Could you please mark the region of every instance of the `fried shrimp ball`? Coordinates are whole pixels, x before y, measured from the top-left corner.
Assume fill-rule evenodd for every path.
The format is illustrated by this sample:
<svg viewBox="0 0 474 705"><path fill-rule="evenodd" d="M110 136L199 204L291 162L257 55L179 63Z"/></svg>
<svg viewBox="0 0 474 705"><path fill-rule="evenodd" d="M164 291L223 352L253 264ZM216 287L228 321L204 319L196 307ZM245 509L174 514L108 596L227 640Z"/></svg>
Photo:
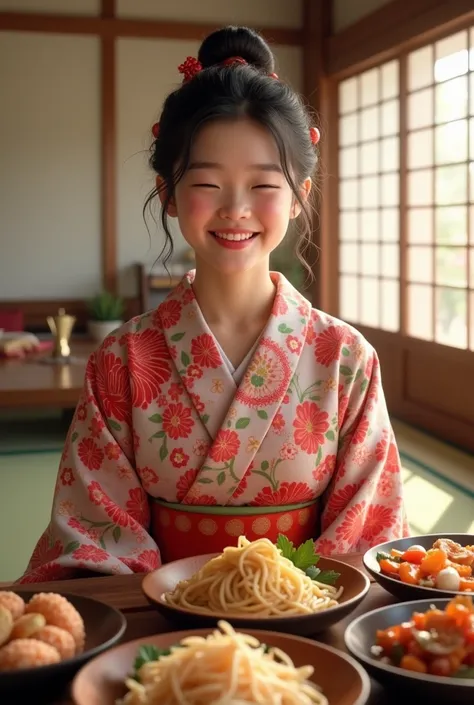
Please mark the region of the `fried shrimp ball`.
<svg viewBox="0 0 474 705"><path fill-rule="evenodd" d="M10 611L14 620L16 620L24 614L25 610L25 602L20 596L13 592L9 591L0 591L0 605L4 607Z"/></svg>
<svg viewBox="0 0 474 705"><path fill-rule="evenodd" d="M38 593L31 598L26 607L26 613L38 613L44 616L48 625L56 626L68 632L73 636L76 648L76 654L83 651L85 639L85 629L83 620L80 614L66 598L61 595L54 593Z"/></svg>
<svg viewBox="0 0 474 705"><path fill-rule="evenodd" d="M48 665L60 662L61 658L59 652L52 646L43 642L33 638L27 639L16 639L0 649L0 672L34 667Z"/></svg>
<svg viewBox="0 0 474 705"><path fill-rule="evenodd" d="M36 613L28 613L30 614L25 614L15 621L10 636L10 640L28 638L34 636L37 631L46 626L46 619L42 614Z"/></svg>
<svg viewBox="0 0 474 705"><path fill-rule="evenodd" d="M0 647L9 640L13 627L13 618L11 612L4 606L0 605Z"/></svg>
<svg viewBox="0 0 474 705"><path fill-rule="evenodd" d="M76 649L76 645L72 634L65 630L53 625L46 625L34 634L34 638L52 646L58 651L62 659L68 659L73 657Z"/></svg>

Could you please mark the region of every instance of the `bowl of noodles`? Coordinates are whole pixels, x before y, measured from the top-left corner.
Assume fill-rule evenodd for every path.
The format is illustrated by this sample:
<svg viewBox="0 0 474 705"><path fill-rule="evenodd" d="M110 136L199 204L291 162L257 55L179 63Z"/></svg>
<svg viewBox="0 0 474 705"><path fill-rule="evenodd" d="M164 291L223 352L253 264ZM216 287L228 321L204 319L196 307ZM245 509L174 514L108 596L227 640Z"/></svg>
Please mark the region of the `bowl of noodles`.
<svg viewBox="0 0 474 705"><path fill-rule="evenodd" d="M91 661L77 674L72 685L72 697L75 705L154 705L159 702L168 705L211 705L215 703L239 704L257 702L268 705L363 705L369 700L370 680L364 669L351 657L331 647L300 637L266 631L235 631L228 622L220 621L215 630L183 631L158 635L129 642L113 649Z"/></svg>
<svg viewBox="0 0 474 705"><path fill-rule="evenodd" d="M213 627L221 619L230 622L234 627L256 629L263 628L303 635L315 634L338 622L355 609L367 594L370 584L368 577L355 567L333 559L319 556L315 553L313 540L308 541L296 548L282 535L275 545L266 538L250 541L241 535L236 547L226 547L222 553L198 556L171 562L146 575L142 583L142 589L149 602L169 621L183 627Z"/></svg>

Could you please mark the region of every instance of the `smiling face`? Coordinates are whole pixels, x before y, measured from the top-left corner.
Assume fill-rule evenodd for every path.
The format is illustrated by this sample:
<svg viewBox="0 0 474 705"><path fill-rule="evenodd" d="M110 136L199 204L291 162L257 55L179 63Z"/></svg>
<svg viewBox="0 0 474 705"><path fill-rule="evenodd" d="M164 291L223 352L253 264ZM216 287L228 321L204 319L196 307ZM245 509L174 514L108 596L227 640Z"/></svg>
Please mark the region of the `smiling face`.
<svg viewBox="0 0 474 705"><path fill-rule="evenodd" d="M218 121L207 124L199 132L192 145L188 169L176 187L175 197L167 213L178 218L181 231L185 239L195 252L197 267L218 269L221 273L230 274L260 266L269 268L269 254L280 244L286 233L290 219L297 216L301 209L281 169L278 148L272 136L264 127L247 119L234 121ZM301 187L301 197L307 198L311 183L309 178Z"/></svg>

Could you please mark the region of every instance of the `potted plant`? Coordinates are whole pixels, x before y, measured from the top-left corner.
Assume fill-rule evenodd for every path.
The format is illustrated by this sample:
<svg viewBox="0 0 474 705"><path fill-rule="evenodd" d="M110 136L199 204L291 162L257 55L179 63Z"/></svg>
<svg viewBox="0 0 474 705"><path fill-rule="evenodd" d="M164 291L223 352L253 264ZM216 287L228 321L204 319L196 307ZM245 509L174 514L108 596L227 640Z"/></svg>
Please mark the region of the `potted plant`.
<svg viewBox="0 0 474 705"><path fill-rule="evenodd" d="M90 300L88 304L89 317L88 322L88 330L90 335L93 340L100 342L123 323L124 304L122 298L114 295L107 291L103 291Z"/></svg>

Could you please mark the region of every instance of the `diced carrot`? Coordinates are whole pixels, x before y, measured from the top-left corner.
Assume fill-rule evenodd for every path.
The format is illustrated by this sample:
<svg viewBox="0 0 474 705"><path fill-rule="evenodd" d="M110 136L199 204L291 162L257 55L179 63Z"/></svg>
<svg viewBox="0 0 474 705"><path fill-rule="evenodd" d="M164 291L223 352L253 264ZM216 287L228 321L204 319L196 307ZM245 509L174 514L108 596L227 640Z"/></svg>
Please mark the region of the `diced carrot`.
<svg viewBox="0 0 474 705"><path fill-rule="evenodd" d="M467 625L470 620L470 610L465 605L457 603L451 602L447 605L445 613L454 619L456 626L461 627L467 626Z"/></svg>
<svg viewBox="0 0 474 705"><path fill-rule="evenodd" d="M408 670L417 672L422 673L427 673L427 665L419 658L411 654L407 654L402 657L400 664L401 668Z"/></svg>
<svg viewBox="0 0 474 705"><path fill-rule="evenodd" d="M384 573L388 575L398 575L400 566L400 564L394 561L387 559L382 559L379 564L380 570Z"/></svg>
<svg viewBox="0 0 474 705"><path fill-rule="evenodd" d="M424 630L426 627L426 617L425 613L421 613L415 612L412 616L413 621L415 626L417 630Z"/></svg>
<svg viewBox="0 0 474 705"><path fill-rule="evenodd" d="M441 549L436 549L428 551L426 557L421 561L420 567L422 574L427 575L436 574L444 568L446 567L447 561L447 556L446 552Z"/></svg>
<svg viewBox="0 0 474 705"><path fill-rule="evenodd" d="M425 614L425 629L429 631L432 629L436 630L443 629L447 629L451 628L455 626L455 622L453 617L449 615L444 611L437 609L428 610Z"/></svg>
<svg viewBox="0 0 474 705"><path fill-rule="evenodd" d="M400 624L399 639L399 643L403 646L407 645L411 641L413 637L413 629L414 625L413 622L405 622Z"/></svg>
<svg viewBox="0 0 474 705"><path fill-rule="evenodd" d="M392 650L393 646L399 643L400 628L396 626L392 628L388 628L384 630L377 630L376 635L376 644L382 648L387 655Z"/></svg>
<svg viewBox="0 0 474 705"><path fill-rule="evenodd" d="M418 565L420 565L426 556L426 551L422 551L419 549L409 549L402 555L402 560L408 562Z"/></svg>
<svg viewBox="0 0 474 705"><path fill-rule="evenodd" d="M417 585L420 577L419 571L419 567L406 562L400 564L399 574L401 582L409 584Z"/></svg>

